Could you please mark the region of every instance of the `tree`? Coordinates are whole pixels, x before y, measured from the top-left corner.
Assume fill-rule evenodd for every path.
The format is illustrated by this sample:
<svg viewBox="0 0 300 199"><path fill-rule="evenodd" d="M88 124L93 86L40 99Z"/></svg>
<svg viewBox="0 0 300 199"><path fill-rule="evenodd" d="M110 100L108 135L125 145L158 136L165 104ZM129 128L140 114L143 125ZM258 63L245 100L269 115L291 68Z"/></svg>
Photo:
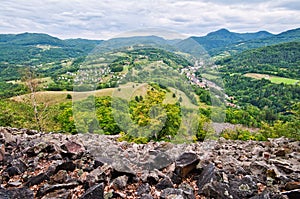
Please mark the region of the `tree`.
<svg viewBox="0 0 300 199"><path fill-rule="evenodd" d="M33 68L29 67L25 67L21 72L22 76L22 81L24 82L30 93L29 96L29 100L31 105L33 109L34 120L35 120L37 130L39 131L43 131L44 130L43 125L43 121L46 117L46 110L48 107L48 105L46 104L40 104L38 103L36 93L38 90L39 83L37 79L38 76L37 75Z"/></svg>

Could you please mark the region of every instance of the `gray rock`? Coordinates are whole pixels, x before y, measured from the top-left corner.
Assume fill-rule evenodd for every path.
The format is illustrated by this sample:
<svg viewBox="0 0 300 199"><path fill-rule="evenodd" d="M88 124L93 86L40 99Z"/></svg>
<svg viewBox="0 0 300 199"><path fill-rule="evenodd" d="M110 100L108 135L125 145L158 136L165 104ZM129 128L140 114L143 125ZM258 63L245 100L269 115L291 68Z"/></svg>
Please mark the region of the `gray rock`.
<svg viewBox="0 0 300 199"><path fill-rule="evenodd" d="M70 189L74 188L78 186L78 183L76 182L70 182L72 183L62 184L49 185L47 184L45 185L39 189L36 195L37 197L41 197L49 193L59 190L66 189Z"/></svg>
<svg viewBox="0 0 300 199"><path fill-rule="evenodd" d="M87 190L80 198L81 199L104 199L104 184L102 183L100 184L95 185Z"/></svg>
<svg viewBox="0 0 300 199"><path fill-rule="evenodd" d="M34 197L33 191L30 190L26 188L13 189L7 190L0 187L0 198L3 199L33 199Z"/></svg>
<svg viewBox="0 0 300 199"><path fill-rule="evenodd" d="M163 190L167 188L173 188L173 184L169 177L166 177L163 179L155 186L157 190Z"/></svg>
<svg viewBox="0 0 300 199"><path fill-rule="evenodd" d="M196 168L196 167L200 160L197 154L193 153L184 153L179 157L177 158L175 162L176 166L175 170L176 174L180 175L181 177L185 177L189 172Z"/></svg>
<svg viewBox="0 0 300 199"><path fill-rule="evenodd" d="M161 170L165 168L171 164L173 163L173 161L169 155L164 152L159 151L158 150L153 159L152 161L150 158L149 163L145 164L144 167L145 168L149 170L155 170L153 169Z"/></svg>
<svg viewBox="0 0 300 199"><path fill-rule="evenodd" d="M207 198L221 199L228 198L239 198L237 197L231 196L229 192L230 191L230 187L227 184L218 182L217 181L213 181L213 182L205 184L205 186L201 189L201 193L198 194L203 195Z"/></svg>
<svg viewBox="0 0 300 199"><path fill-rule="evenodd" d="M139 198L142 199L153 199L153 197L149 194L144 194Z"/></svg>
<svg viewBox="0 0 300 199"><path fill-rule="evenodd" d="M300 189L295 189L293 190L280 193L287 196L288 196L289 199L299 199L300 197Z"/></svg>
<svg viewBox="0 0 300 199"><path fill-rule="evenodd" d="M209 164L203 168L203 170L198 178L197 183L197 185L199 189L199 194L203 193L202 192L203 187L207 184L211 182L215 177L215 166L213 164Z"/></svg>
<svg viewBox="0 0 300 199"><path fill-rule="evenodd" d="M44 173L42 173L36 176L34 176L28 179L28 181L23 185L29 187L35 185L37 185L41 183L46 180L49 180L49 177Z"/></svg>
<svg viewBox="0 0 300 199"><path fill-rule="evenodd" d="M160 198L165 199L169 199L173 198L180 199L189 199L187 195L185 194L183 190L172 188L168 188L164 189L161 193Z"/></svg>
<svg viewBox="0 0 300 199"><path fill-rule="evenodd" d="M128 179L128 177L124 175L125 176L120 176L116 178L112 181L112 187L116 190L120 190L124 189L127 185Z"/></svg>
<svg viewBox="0 0 300 199"><path fill-rule="evenodd" d="M151 191L150 187L148 183L144 183L146 184L141 184L137 189L137 194L138 196L142 196L143 194L147 194Z"/></svg>
<svg viewBox="0 0 300 199"><path fill-rule="evenodd" d="M230 180L230 184L229 182L230 188L230 192L233 196L237 196L239 198L249 198L255 195L256 194L258 189L256 184L253 180L251 176L245 176L244 178L240 179L236 179Z"/></svg>

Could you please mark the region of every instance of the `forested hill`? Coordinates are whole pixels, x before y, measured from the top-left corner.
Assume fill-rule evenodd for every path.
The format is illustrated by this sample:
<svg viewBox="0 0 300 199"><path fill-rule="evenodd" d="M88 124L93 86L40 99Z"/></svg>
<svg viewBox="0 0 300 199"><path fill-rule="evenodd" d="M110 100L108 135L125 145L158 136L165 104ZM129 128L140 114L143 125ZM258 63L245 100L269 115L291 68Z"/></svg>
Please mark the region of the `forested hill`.
<svg viewBox="0 0 300 199"><path fill-rule="evenodd" d="M74 39L62 40L58 38L45 34L37 33L23 33L21 34L0 34L0 63L13 64L37 64L65 59L66 58L76 57L85 55L91 51L97 45L103 41L80 39Z"/></svg>
<svg viewBox="0 0 300 199"><path fill-rule="evenodd" d="M210 33L203 37L190 37L193 39L205 48L206 51L211 55L216 55L221 54L225 52L232 54L238 53L247 50L272 45L289 42L295 42L300 41L300 28L297 29L289 30L276 35L270 33L265 31L261 31L254 33L237 33L231 32L225 29L222 29L218 31Z"/></svg>
<svg viewBox="0 0 300 199"><path fill-rule="evenodd" d="M209 33L205 36L201 37L191 37L191 38L199 43L199 44L203 46L203 48L211 54L215 54L215 53L223 51L227 46L229 46L242 42L255 39L264 39L273 36L271 33L265 31L261 31L254 33L238 33L230 32L229 30L225 29L220 29L220 30L213 32Z"/></svg>
<svg viewBox="0 0 300 199"><path fill-rule="evenodd" d="M247 73L251 72L268 74L272 75L276 75L284 77L300 79L300 67L299 69L300 61L300 42L290 42L271 46L264 47L252 50L245 51L239 54L224 58L218 61L217 60L217 64L223 65L222 71L226 72L237 73Z"/></svg>

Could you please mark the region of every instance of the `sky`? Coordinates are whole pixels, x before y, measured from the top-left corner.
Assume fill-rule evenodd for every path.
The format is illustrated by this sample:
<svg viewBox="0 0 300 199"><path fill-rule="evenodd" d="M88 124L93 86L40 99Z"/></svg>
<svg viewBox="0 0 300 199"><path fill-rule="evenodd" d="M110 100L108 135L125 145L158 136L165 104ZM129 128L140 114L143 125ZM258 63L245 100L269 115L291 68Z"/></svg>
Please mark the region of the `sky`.
<svg viewBox="0 0 300 199"><path fill-rule="evenodd" d="M150 28L170 35L174 33L174 37L197 36L201 36L213 31L224 28L234 32L256 32L261 30L265 30L276 34L291 29L300 28L300 0L180 0L97 0L0 0L0 33L14 33L31 32L46 33L63 39L70 38L107 39L124 35L129 35L137 30L144 30L140 32L146 32Z"/></svg>

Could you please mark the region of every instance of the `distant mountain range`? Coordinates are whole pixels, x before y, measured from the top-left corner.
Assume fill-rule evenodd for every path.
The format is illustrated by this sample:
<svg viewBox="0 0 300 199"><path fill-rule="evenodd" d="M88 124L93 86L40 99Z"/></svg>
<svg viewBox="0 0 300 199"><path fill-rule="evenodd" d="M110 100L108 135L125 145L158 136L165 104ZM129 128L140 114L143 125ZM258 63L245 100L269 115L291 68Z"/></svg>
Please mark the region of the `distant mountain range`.
<svg viewBox="0 0 300 199"><path fill-rule="evenodd" d="M296 29L290 30L275 35L265 31L261 31L253 33L239 33L231 32L226 29L222 29L209 33L205 36L197 37L196 35L183 40L167 40L163 38L155 36L140 36L117 38L104 41L100 40L74 39L69 39L63 40L46 34L36 33L8 34L0 34L0 47L3 48L10 49L13 47L26 47L40 45L44 45L55 46L61 48L62 52L67 51L77 56L86 54L93 50L98 45L102 43L101 48L106 49L121 47L126 45L149 44L153 44L163 46L171 46L179 48L180 50L189 49L186 51L191 51L191 44L194 43L199 44L211 55L216 55L224 52L235 53L250 49L292 41L300 41L300 28Z"/></svg>

